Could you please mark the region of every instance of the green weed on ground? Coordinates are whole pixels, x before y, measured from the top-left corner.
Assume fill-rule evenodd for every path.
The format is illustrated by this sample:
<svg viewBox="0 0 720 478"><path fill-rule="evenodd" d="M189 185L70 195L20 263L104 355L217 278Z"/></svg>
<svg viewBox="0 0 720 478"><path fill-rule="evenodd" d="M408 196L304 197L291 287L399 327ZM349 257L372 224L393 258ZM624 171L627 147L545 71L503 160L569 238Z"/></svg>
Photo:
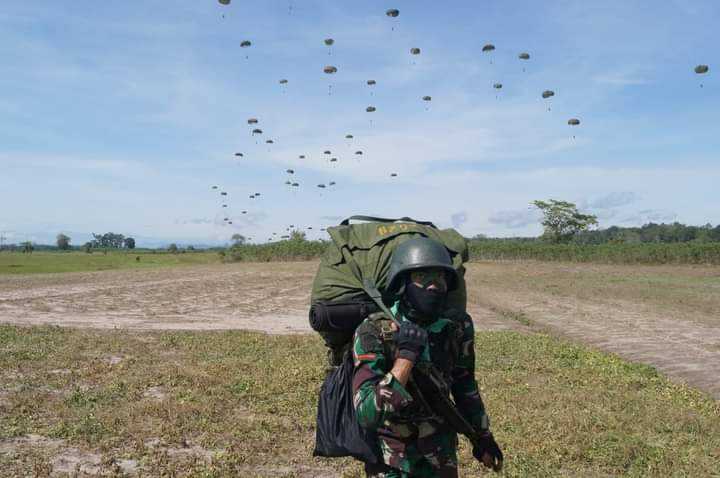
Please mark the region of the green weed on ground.
<svg viewBox="0 0 720 478"><path fill-rule="evenodd" d="M139 251L112 251L105 254L101 252L94 252L90 254L83 252L35 252L31 254L2 251L0 255L0 275L10 274L74 272L125 269L141 269L182 265L194 265L220 262L220 258L216 252L193 252L172 254L165 252Z"/></svg>
<svg viewBox="0 0 720 478"><path fill-rule="evenodd" d="M98 455L98 469L123 473L119 463L131 463L144 476L334 476L361 477L361 467L349 460L313 459L312 455L316 398L324 373L324 347L316 336L271 336L247 332L164 332L142 333L0 326L0 466L9 476L42 475L51 472L54 456L71 447ZM668 382L649 367L627 363L614 356L597 352L543 335L491 332L477 335L477 374L497 437L507 457L505 476L711 476L720 469L720 405L697 391ZM463 442L461 477L482 473ZM53 446L23 448L19 437L44 436Z"/></svg>

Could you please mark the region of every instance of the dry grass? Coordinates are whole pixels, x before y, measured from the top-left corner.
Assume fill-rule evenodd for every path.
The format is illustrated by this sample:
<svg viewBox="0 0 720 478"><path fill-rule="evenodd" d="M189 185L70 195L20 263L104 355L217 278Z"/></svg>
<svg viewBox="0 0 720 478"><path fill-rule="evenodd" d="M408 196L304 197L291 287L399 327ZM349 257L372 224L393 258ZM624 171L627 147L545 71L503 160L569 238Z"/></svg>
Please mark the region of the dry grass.
<svg viewBox="0 0 720 478"><path fill-rule="evenodd" d="M273 336L244 332L162 332L142 333L0 326L0 466L6 476L47 475L53 470L94 474L140 473L146 476L360 476L360 467L346 460L320 460L311 458L316 397L323 374L323 347L316 336ZM720 468L720 406L698 392L668 382L651 369L541 335L497 332L478 334L478 374L499 441L504 445L508 459L506 476L617 476L709 476ZM462 448L463 476L479 470Z"/></svg>

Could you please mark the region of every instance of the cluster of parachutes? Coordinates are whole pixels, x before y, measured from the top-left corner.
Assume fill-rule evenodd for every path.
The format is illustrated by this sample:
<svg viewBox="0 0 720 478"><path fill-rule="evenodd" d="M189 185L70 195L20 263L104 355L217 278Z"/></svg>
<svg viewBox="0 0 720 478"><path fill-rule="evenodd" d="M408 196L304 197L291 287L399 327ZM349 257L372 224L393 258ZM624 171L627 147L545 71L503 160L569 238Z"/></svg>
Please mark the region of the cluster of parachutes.
<svg viewBox="0 0 720 478"><path fill-rule="evenodd" d="M301 190L301 181L297 179L297 167L285 169L285 177L284 186L293 191ZM227 212L228 208L228 192L219 190L219 186L213 184L212 189L219 191L223 219L222 224L233 225L232 218ZM333 84L332 80L339 70L337 65L329 61L322 69L328 80L328 95L333 96ZM250 129L250 136L258 140L264 133L260 127L258 118L252 117L247 119L247 123ZM543 89L538 95L545 105L548 111L552 111L552 102L557 93L551 89ZM487 57L491 66L497 49L493 43L486 43L480 49L481 54ZM385 11L385 15L392 21L391 32L395 31L400 14L400 10L392 8ZM324 191L328 191L336 186L335 180L316 184L314 188L321 196ZM418 46L414 46L408 49L411 62L414 66L422 54L422 49ZM522 71L526 72L526 63L532 60L532 55L527 51L520 51L515 57L523 64ZM322 39L322 43L327 49L328 60L333 57L333 48L336 43L335 39L331 37ZM327 158L328 166L333 167L339 162L339 158L327 149L321 154ZM249 60L249 50L253 45L252 40L244 39L239 44L240 48L247 51L245 58ZM493 81L492 87L498 100L505 85L500 81ZM425 110L429 111L433 99L431 95L426 94L418 96L425 106ZM372 78L365 81L371 97L374 97L377 80ZM693 69L696 75L706 75L710 69L708 65L700 64ZM576 128L581 125L581 120L575 116L567 119L567 125L572 128ZM372 104L365 106L365 112L371 115L377 112L379 108ZM284 92L290 81L286 78L281 78L277 81ZM279 235L274 232L268 240L287 239L289 235ZM355 137L353 134L348 133L344 136L349 148ZM354 154L358 161L363 157L364 153L363 149L356 149ZM256 200L262 196L260 192L249 195L249 200ZM246 155L241 152L236 152L235 157L241 161ZM218 0L219 4L226 6L230 5L231 0ZM265 144L269 147L276 142L272 139L266 139ZM389 172L389 178L398 178L398 172ZM294 224L286 228L286 232L297 230ZM304 160L308 157L304 154L298 154L298 160ZM241 214L248 214L248 209L243 209ZM306 226L307 230L313 230L313 226ZM292 14L292 2L288 9ZM326 228L315 228L324 232ZM370 126L374 124L370 119Z"/></svg>

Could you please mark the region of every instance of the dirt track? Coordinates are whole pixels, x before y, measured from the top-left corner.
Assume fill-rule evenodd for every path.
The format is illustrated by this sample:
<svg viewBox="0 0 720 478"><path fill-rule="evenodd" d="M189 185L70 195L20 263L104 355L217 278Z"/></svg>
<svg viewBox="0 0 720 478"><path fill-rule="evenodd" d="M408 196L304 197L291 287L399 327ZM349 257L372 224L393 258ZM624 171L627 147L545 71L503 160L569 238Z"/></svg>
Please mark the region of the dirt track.
<svg viewBox="0 0 720 478"><path fill-rule="evenodd" d="M104 272L0 277L0 322L20 324L53 324L82 327L138 329L142 330L177 329L197 330L242 329L259 330L271 333L302 333L311 331L306 320L310 287L316 266L313 262L200 266L139 271ZM511 287L494 287L480 278L492 272L492 264L471 264L468 271L469 293L469 311L473 316L478 330L508 330L529 331L539 328L613 352L635 361L651 364L675 379L683 380L720 398L720 327L711 323L699 323L688 316L658 313L637 302L599 297L565 297L534 290L515 290ZM522 313L532 323L530 327L508 317Z"/></svg>

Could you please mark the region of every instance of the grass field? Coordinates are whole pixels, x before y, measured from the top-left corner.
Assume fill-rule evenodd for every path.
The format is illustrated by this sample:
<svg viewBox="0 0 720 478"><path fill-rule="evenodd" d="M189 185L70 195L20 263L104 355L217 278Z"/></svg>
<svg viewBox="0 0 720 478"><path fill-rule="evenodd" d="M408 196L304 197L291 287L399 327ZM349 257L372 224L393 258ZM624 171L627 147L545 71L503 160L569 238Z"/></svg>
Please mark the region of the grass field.
<svg viewBox="0 0 720 478"><path fill-rule="evenodd" d="M132 251L112 251L105 254L98 252L90 254L82 252L35 252L31 254L2 251L0 255L0 274L54 273L67 272L95 271L121 269L143 269L156 267L214 263L219 262L220 258L216 252L199 252L172 254L164 252Z"/></svg>
<svg viewBox="0 0 720 478"><path fill-rule="evenodd" d="M46 475L58 467L89 474L135 472L148 476L233 476L360 477L360 467L346 460L312 459L316 397L323 374L323 347L316 336L273 336L244 332L165 332L141 333L36 327L0 326L0 465L7 476ZM507 459L505 476L713 476L720 468L720 404L689 388L669 383L651 368L633 364L543 335L528 335L511 332L492 332L477 334L478 376L499 442L504 446ZM462 477L480 471L464 445L461 451Z"/></svg>

